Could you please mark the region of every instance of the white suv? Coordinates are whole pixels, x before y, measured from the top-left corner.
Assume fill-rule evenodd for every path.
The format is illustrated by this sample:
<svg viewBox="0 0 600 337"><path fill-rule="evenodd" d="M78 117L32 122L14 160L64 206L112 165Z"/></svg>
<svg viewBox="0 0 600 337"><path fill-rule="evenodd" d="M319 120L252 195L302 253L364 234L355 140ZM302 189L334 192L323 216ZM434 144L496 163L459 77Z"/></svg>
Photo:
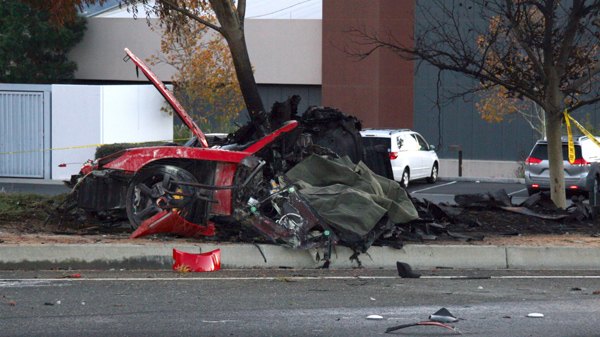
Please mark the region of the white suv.
<svg viewBox="0 0 600 337"><path fill-rule="evenodd" d="M394 180L398 181L403 187L407 187L410 180L422 179L425 178L429 183L433 183L438 179L439 165L439 161L433 145L429 145L425 139L418 133L407 129L364 129L361 134L365 148L381 145L387 147L392 168Z"/></svg>

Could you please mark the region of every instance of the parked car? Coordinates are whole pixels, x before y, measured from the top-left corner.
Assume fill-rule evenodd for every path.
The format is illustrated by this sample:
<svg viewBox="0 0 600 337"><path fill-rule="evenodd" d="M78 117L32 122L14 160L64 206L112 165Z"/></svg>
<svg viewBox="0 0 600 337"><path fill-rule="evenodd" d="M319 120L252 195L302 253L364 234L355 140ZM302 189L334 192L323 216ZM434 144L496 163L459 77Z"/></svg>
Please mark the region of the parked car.
<svg viewBox="0 0 600 337"><path fill-rule="evenodd" d="M366 129L360 132L363 139L363 144L365 148L386 147L392 167L393 179L399 182L404 187L408 187L410 180L425 179L430 183L433 183L437 181L439 170L439 160L434 146L429 144L419 133L408 129Z"/></svg>
<svg viewBox="0 0 600 337"><path fill-rule="evenodd" d="M565 187L568 192L585 194L587 195L594 191L598 191L600 179L600 148L590 138L585 137L578 137L574 139L575 159L573 163L569 163L568 158L568 145L566 136L562 138L562 149L564 161ZM548 151L547 152L548 144L546 140L538 140L525 161L525 181L529 195L539 192L541 190L550 190L550 185Z"/></svg>

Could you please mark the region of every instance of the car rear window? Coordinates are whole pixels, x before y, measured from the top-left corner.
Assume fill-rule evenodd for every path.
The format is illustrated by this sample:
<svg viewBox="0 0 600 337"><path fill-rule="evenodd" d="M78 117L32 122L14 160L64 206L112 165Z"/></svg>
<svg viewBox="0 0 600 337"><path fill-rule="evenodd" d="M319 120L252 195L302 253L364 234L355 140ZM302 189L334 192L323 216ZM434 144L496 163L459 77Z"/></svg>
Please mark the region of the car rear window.
<svg viewBox="0 0 600 337"><path fill-rule="evenodd" d="M539 158L537 159L547 160L548 158L547 148L547 144L536 144L530 156L530 157ZM574 146L575 150L576 159L581 158L582 158L582 153L580 145L576 145ZM564 160L568 160L568 148L567 144L563 144L562 147L563 156Z"/></svg>
<svg viewBox="0 0 600 337"><path fill-rule="evenodd" d="M388 150L389 152L390 148L390 138L376 137L362 137L364 147L373 147L377 145L381 145L385 146Z"/></svg>

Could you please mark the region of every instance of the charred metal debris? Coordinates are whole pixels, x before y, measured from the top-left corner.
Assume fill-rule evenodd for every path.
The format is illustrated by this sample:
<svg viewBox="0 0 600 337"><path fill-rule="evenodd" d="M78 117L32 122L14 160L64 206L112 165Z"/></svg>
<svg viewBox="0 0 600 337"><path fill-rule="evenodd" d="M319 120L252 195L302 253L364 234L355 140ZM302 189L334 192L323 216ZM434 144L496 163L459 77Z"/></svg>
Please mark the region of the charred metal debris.
<svg viewBox="0 0 600 337"><path fill-rule="evenodd" d="M126 49L128 56L155 86L194 135L188 142L182 145L172 143L131 148L119 145L98 148L96 159L88 161L68 183L72 190L58 217L77 209L109 224L127 219L133 229L132 237L161 233L169 233L187 237L200 237L249 241L268 241L299 249L320 248L326 265L336 244L352 247L356 256L373 245L386 245L400 248L405 240L418 241L446 238L470 240L483 238L469 229L479 226L477 216L470 218L473 209L499 209L516 214L540 215L535 208L543 203L544 199L531 199L516 208L505 193L470 196L457 196L457 207L412 199L395 181L374 173L368 167L378 167L380 172L391 172L387 153L365 154L360 134L361 124L357 118L329 107L310 107L302 114L298 114L299 96L294 96L282 103L275 103L270 114L254 114L250 121L235 132L224 137L204 135L172 94L141 60ZM568 214L544 215L543 222L575 218L582 221L594 215L593 211L579 202Z"/></svg>
<svg viewBox="0 0 600 337"><path fill-rule="evenodd" d="M484 235L491 233L495 235L514 236L526 234L564 234L575 232L594 234L599 232L599 228L596 222L598 211L598 207L584 203L583 196L573 196L571 205L566 209L557 208L551 200L548 192L541 192L533 195L518 205L512 204L512 198L503 190L499 190L482 194L464 194L455 196L453 205L442 203L437 204L426 200L412 199L418 211L420 219L409 223L413 227L410 232L416 236L412 239L430 240L447 237L465 241L484 239Z"/></svg>

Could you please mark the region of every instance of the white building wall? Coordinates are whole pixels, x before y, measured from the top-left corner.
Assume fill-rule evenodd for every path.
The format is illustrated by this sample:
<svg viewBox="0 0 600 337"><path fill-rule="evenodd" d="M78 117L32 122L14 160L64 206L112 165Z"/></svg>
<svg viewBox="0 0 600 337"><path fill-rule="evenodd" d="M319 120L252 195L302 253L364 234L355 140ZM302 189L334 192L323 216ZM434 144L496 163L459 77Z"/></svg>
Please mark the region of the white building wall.
<svg viewBox="0 0 600 337"><path fill-rule="evenodd" d="M265 84L321 85L321 48L322 35L321 20L283 20L247 19L245 26L246 40L257 83ZM134 81L147 81L143 74L137 77L133 63L122 61L125 55L124 48L128 48L139 57L145 60L152 56L160 54L161 32L150 30L145 19L93 17L88 19L88 27L83 39L69 54L69 58L78 64L78 69L74 77L79 80ZM170 81L175 69L165 64L159 64L151 68L162 81Z"/></svg>
<svg viewBox="0 0 600 337"><path fill-rule="evenodd" d="M172 129L172 116L160 110L165 101L152 85L114 86L52 85L52 179L57 180L69 179L72 174L76 174L86 160L93 159L96 147L101 144L171 140L173 136ZM58 167L65 162L66 167Z"/></svg>
<svg viewBox="0 0 600 337"><path fill-rule="evenodd" d="M84 145L99 144L101 135L99 126L101 105L100 104L101 92L97 86L52 85L52 90L51 145L52 143L51 179L69 179L71 175L78 172L83 162L94 158L95 146L76 148ZM59 164L67 164L67 167L59 167Z"/></svg>
<svg viewBox="0 0 600 337"><path fill-rule="evenodd" d="M102 86L101 111L101 143L138 142L165 140L172 140L173 134L173 116L161 110L165 101L153 85L139 85L134 86Z"/></svg>

